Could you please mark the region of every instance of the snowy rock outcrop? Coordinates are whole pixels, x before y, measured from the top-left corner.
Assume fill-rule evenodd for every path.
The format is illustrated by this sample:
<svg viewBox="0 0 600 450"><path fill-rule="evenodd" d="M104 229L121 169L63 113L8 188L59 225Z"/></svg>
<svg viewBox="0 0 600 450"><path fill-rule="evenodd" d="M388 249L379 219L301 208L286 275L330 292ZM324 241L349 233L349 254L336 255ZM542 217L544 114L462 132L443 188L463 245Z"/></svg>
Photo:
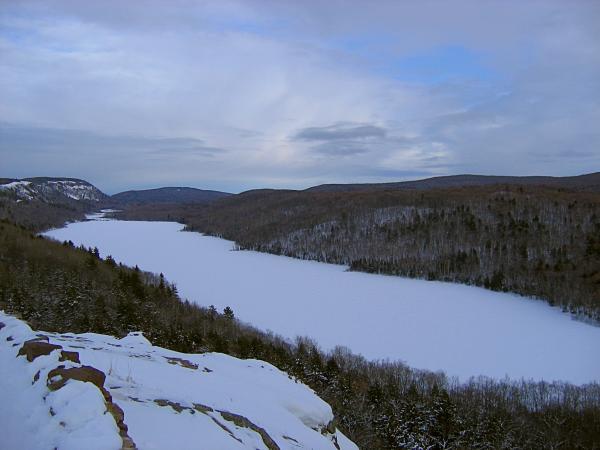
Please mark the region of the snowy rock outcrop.
<svg viewBox="0 0 600 450"><path fill-rule="evenodd" d="M57 178L30 178L21 180L13 180L0 184L0 191L7 193L11 193L16 197L17 201L24 201L37 200L49 203L72 201L99 202L107 196L90 183L79 179Z"/></svg>
<svg viewBox="0 0 600 450"><path fill-rule="evenodd" d="M22 321L0 311L0 426L4 445L8 448L47 449L208 449L326 449L355 450L356 446L335 428L331 408L310 389L266 362L255 360L242 360L218 353L184 354L153 346L138 332L121 339L89 333L79 335L34 332Z"/></svg>

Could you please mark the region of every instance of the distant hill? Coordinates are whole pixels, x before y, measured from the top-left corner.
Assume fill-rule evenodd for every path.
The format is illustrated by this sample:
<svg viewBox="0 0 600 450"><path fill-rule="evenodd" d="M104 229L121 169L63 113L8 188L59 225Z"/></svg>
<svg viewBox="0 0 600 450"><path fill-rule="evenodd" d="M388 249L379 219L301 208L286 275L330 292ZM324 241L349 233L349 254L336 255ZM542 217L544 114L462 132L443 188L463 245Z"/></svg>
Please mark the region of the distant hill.
<svg viewBox="0 0 600 450"><path fill-rule="evenodd" d="M156 189L140 190L133 190L119 193L112 196L105 202L111 206L124 206L133 204L142 205L148 204L167 203L177 204L186 203L210 203L216 200L232 195L232 194L224 192L209 190L205 190L187 187L165 187Z"/></svg>
<svg viewBox="0 0 600 450"><path fill-rule="evenodd" d="M0 190L5 195L11 196L17 201L26 201L35 200L50 203L70 204L74 201L80 201L92 203L98 202L108 197L104 193L90 183L84 180L72 178L44 177L36 177L32 178L16 179L0 178Z"/></svg>
<svg viewBox="0 0 600 450"><path fill-rule="evenodd" d="M344 184L323 184L306 189L306 191L317 192L340 192L405 189L424 190L428 189L479 186L500 184L523 185L533 185L592 192L600 192L600 172L597 172L578 176L562 177L538 176L503 176L467 175L444 176L412 181L384 183Z"/></svg>
<svg viewBox="0 0 600 450"><path fill-rule="evenodd" d="M44 177L19 179L0 178L0 219L4 219L35 230L41 230L51 227L60 226L68 221L80 220L84 219L86 213L98 208L107 195L85 180L70 178Z"/></svg>

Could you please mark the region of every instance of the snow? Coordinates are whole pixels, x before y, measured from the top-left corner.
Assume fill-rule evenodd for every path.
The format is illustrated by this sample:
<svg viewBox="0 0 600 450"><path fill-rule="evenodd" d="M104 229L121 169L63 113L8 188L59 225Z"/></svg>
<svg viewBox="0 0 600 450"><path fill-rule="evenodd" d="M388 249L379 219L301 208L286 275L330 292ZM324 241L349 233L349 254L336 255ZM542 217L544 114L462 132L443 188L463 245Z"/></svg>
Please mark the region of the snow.
<svg viewBox="0 0 600 450"><path fill-rule="evenodd" d="M15 181L8 183L4 184L0 184L0 190L11 190L15 192L21 199L31 200L33 198L32 194L31 185L32 183L28 181Z"/></svg>
<svg viewBox="0 0 600 450"><path fill-rule="evenodd" d="M5 325L0 331L0 412L1 448L59 449L118 449L122 445L115 419L107 413L103 396L94 384L71 380L55 392L49 392L45 382L48 371L60 364L79 366L75 363L58 361L59 349L46 356L40 356L30 363L24 357L15 357L23 342L41 335L49 337L49 343L61 345L64 350L78 352L81 363L103 371L106 375L104 386L112 396L112 400L123 410L128 433L139 449L266 449L263 439L254 428L234 423L228 414L242 415L257 427L263 428L281 449L335 449L334 440L338 442L342 450L356 450L356 446L337 430L334 434L322 432L333 418L331 408L310 389L268 363L256 360L242 360L218 353L184 354L153 346L139 333L132 333L122 339L92 333L80 334L35 333L27 325L13 317L0 312L0 321ZM38 382L31 382L38 369L41 373Z"/></svg>
<svg viewBox="0 0 600 450"><path fill-rule="evenodd" d="M44 381L49 371L58 365L59 352L55 351L47 356L36 358L31 364L23 357L15 357L23 341L37 337L24 323L0 312L0 321L5 325L0 331L0 448L37 450L58 448L62 450L78 450L82 449L99 450L121 449L121 441L115 421L105 414L104 400L98 389L89 383L69 381L61 390L49 392ZM31 382L38 370L40 375L38 382Z"/></svg>
<svg viewBox="0 0 600 450"><path fill-rule="evenodd" d="M99 201L101 194L96 188L91 185L82 184L73 180L62 180L46 181L36 184L29 181L20 180L0 185L0 190L13 190L20 199L31 200L37 197L43 200L49 194L60 194L74 200L88 200Z"/></svg>
<svg viewBox="0 0 600 450"><path fill-rule="evenodd" d="M13 182L2 184L0 184L0 189L8 190L9 189L15 189L21 187L26 187L32 183L28 181L15 181Z"/></svg>
<svg viewBox="0 0 600 450"><path fill-rule="evenodd" d="M544 302L463 285L351 272L345 267L247 251L232 251L233 244L229 241L182 231L182 224L162 222L131 222L106 220L70 224L65 228L48 232L47 236L99 248L102 255L111 255L118 261L157 273L162 272L171 282L175 282L182 297L206 306L213 303L220 311L226 306L232 307L237 317L258 327L291 338L299 335L312 337L326 350L342 345L370 359L402 360L414 368L441 370L462 380L478 375L545 380L561 380L579 384L600 380L600 328L575 320Z"/></svg>
<svg viewBox="0 0 600 450"><path fill-rule="evenodd" d="M99 198L94 187L90 185L82 184L72 180L57 180L53 181L44 182L43 189L55 190L72 199L77 200L90 200L99 201Z"/></svg>
<svg viewBox="0 0 600 450"><path fill-rule="evenodd" d="M85 216L87 220L110 220L112 219L107 219L105 218L106 214L118 212L120 212L120 210L112 209L103 209L98 212L87 214Z"/></svg>

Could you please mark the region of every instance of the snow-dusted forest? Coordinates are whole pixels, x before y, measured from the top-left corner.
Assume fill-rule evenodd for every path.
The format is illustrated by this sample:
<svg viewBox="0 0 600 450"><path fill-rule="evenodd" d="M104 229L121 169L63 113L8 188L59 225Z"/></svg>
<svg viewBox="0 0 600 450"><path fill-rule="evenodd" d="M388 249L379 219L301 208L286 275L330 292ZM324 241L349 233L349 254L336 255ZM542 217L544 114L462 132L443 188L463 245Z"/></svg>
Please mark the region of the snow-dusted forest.
<svg viewBox="0 0 600 450"><path fill-rule="evenodd" d="M329 351L339 344L370 359L404 361L414 368L443 371L464 381L473 376L483 375L501 378L507 375L514 379L556 380L584 383L596 380L600 371L600 359L596 358L600 336L600 328L575 320L544 302L463 285L351 272L344 266L319 263L248 251L232 251L235 247L231 241L181 231L182 226L176 223L111 221L101 220L74 223L45 234L56 239L99 249L101 256L111 255L117 261L149 271L162 273L176 285L181 296L206 307L212 304L220 310L229 305L239 318L261 329L270 330L287 337L308 336Z"/></svg>

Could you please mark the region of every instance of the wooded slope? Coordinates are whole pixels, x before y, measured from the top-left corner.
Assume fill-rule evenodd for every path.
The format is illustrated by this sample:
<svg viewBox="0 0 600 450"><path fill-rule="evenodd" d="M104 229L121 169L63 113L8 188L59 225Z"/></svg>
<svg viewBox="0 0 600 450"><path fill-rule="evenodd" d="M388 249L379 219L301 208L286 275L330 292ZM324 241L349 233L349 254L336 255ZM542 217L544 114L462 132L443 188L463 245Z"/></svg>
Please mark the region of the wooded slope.
<svg viewBox="0 0 600 450"><path fill-rule="evenodd" d="M536 186L501 185L445 189L332 192L294 191L252 191L224 199L206 207L189 207L165 211L153 210L154 218L168 216L186 223L189 230L198 231L234 240L243 248L302 258L349 265L354 270L464 283L541 298L579 316L600 320L600 194ZM126 212L128 218L149 216L151 210Z"/></svg>

